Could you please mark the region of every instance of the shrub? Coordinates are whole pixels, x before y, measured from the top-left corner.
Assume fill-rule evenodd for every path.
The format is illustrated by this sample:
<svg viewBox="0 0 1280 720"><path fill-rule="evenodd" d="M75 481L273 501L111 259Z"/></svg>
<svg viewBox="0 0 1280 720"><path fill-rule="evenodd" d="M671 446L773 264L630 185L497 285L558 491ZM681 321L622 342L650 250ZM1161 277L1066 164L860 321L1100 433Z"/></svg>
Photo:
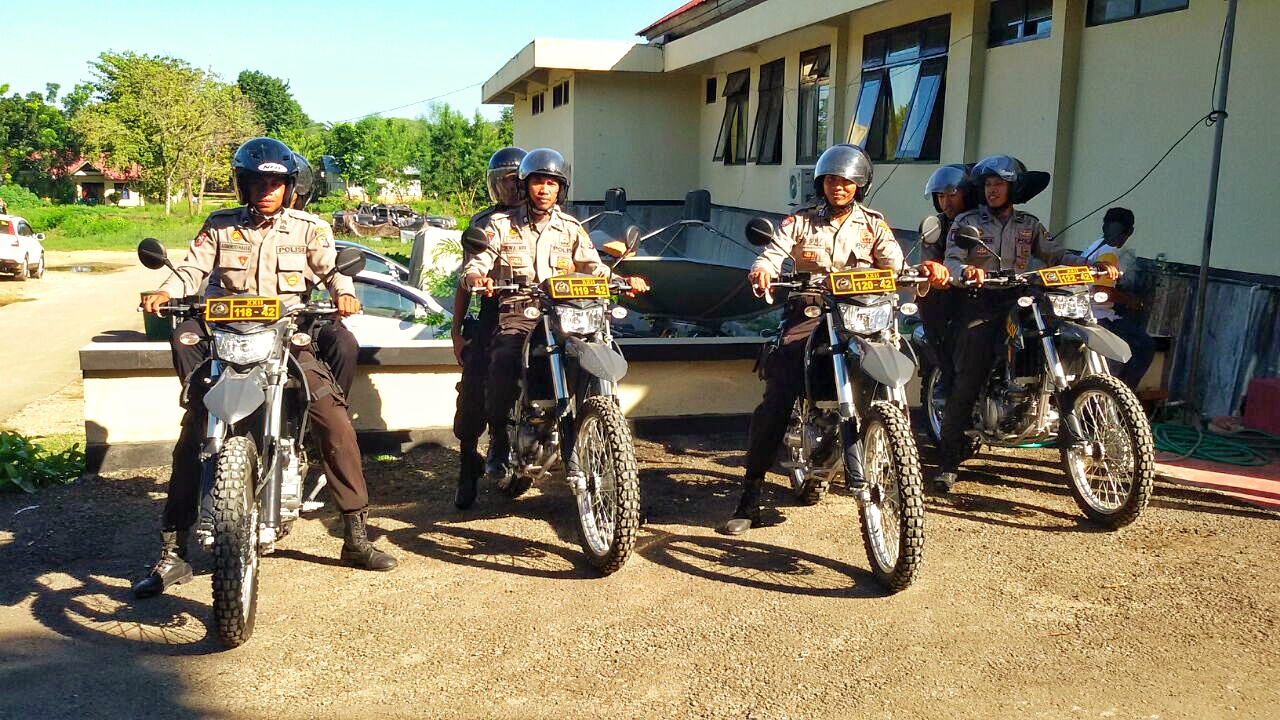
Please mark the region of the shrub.
<svg viewBox="0 0 1280 720"><path fill-rule="evenodd" d="M39 197L26 188L15 184L0 185L0 198L11 212L16 213L20 210L39 207L43 204Z"/></svg>
<svg viewBox="0 0 1280 720"><path fill-rule="evenodd" d="M0 491L16 488L32 494L40 487L56 483L64 484L76 480L84 470L84 454L78 443L60 452L53 452L15 432L0 432Z"/></svg>

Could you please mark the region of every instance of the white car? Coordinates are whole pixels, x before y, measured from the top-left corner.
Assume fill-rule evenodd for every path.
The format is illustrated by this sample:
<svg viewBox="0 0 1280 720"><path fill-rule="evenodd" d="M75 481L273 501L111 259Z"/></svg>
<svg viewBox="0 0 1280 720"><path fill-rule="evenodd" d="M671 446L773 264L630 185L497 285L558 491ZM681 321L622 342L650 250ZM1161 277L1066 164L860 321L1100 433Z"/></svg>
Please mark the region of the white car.
<svg viewBox="0 0 1280 720"><path fill-rule="evenodd" d="M362 313L347 318L343 321L356 338L360 346L388 347L399 346L448 336L448 328L452 315L427 293L397 282L378 272L363 271L353 278L356 295L362 306ZM327 291L317 290L323 295L327 295Z"/></svg>
<svg viewBox="0 0 1280 720"><path fill-rule="evenodd" d="M20 281L29 278L41 278L45 270L45 257L42 242L45 236L41 233L34 233L30 225L25 219L18 216L0 214L0 273L12 274L14 278Z"/></svg>
<svg viewBox="0 0 1280 720"><path fill-rule="evenodd" d="M406 285L409 281L410 271L404 265L361 244L339 239L334 242L337 251L347 247L352 247L361 251L366 261L365 272L381 274Z"/></svg>

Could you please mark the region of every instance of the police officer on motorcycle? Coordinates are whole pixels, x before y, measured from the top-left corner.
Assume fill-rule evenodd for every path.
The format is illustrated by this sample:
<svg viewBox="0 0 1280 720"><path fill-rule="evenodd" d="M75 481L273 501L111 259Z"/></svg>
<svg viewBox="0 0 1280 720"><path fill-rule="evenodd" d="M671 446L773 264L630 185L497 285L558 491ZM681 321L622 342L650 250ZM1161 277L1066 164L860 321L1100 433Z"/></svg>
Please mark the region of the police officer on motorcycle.
<svg viewBox="0 0 1280 720"><path fill-rule="evenodd" d="M939 242L921 245L921 259L945 263L946 239L953 221L976 204L968 167L963 164L949 164L941 167L930 176L925 185L924 193L933 203L941 229ZM960 301L959 295L946 288L937 289L918 300L920 318L924 326L926 338L941 366L943 387L949 388L954 371L953 352L956 330L954 325L959 315Z"/></svg>
<svg viewBox="0 0 1280 720"><path fill-rule="evenodd" d="M948 234L945 263L953 274L980 287L988 273L1008 269L1027 271L1033 257L1047 265L1064 264L1085 265L1085 258L1068 251L1052 238L1035 215L1013 208L1015 201L1025 201L1027 169L1021 161L1006 155L992 155L974 165L971 176L982 193L984 204L957 217ZM950 492L958 478L957 471L967 451L965 433L969 426L975 402L992 368L1004 338L1006 316L1014 306L1019 290L999 290L969 294L965 299L957 336L955 376L946 401L942 419L939 470L932 483L938 492ZM966 226L975 228L981 235L983 242L966 251L955 241L958 229ZM1113 279L1119 274L1113 264L1100 263L1096 266Z"/></svg>
<svg viewBox="0 0 1280 720"><path fill-rule="evenodd" d="M873 267L902 270L904 254L882 214L861 204L872 183L873 164L864 150L856 145L837 144L824 151L815 165L815 193L823 199L818 204L802 209L782 220L773 242L756 258L747 278L757 295L769 292L772 280L782 274L784 260L790 260L796 273L823 276L837 270ZM781 347L766 359L764 368L766 387L762 401L752 414L742 495L732 517L717 529L723 534L740 535L759 523L765 473L773 464L793 406L804 384L803 364L806 341L820 320L805 316L804 308L822 301L812 293L792 292L785 305ZM945 265L929 261L922 268L932 283L940 286L950 280Z"/></svg>
<svg viewBox="0 0 1280 720"><path fill-rule="evenodd" d="M333 269L336 257L330 225L314 215L293 208L300 172L299 157L283 143L270 138L255 138L242 144L233 157L232 167L241 208L212 212L175 271L142 305L147 312L158 312L173 298L197 294L207 279L211 296L225 292L280 296L285 303L301 302L309 287ZM190 318L175 328L171 342L174 366L184 383L184 415L180 436L173 453L173 466L163 515L161 556L149 575L132 588L137 597L150 597L164 592L169 586L191 580L192 570L186 559L189 530L197 521L201 478L200 446L207 414L202 403L206 387L200 378L209 356L208 340L188 346L177 341L184 333L205 336L201 322ZM355 433L348 415L345 396L330 370L306 349L297 355L314 397L310 407L310 421L318 433L333 496L343 515L345 532L342 560L370 570L391 570L398 562L372 545L366 531L368 496ZM341 317L355 314L360 308L351 279L334 272L327 283Z"/></svg>
<svg viewBox="0 0 1280 720"><path fill-rule="evenodd" d="M476 500L479 476L484 472L484 459L477 450L479 439L485 428L485 380L489 363L489 343L497 325L498 302L496 297L486 296L481 298L478 318L468 317L471 295L470 288L463 282L459 282L454 298L451 332L455 357L463 372L457 387L457 402L453 428L460 445L460 466L454 505L461 509L469 508ZM521 198L518 174L520 163L528 153L521 148L509 146L494 152L489 161L486 180L491 206L475 214L470 220L469 226L484 227L495 212L509 212L520 204ZM463 263L470 260L469 254Z"/></svg>
<svg viewBox="0 0 1280 720"><path fill-rule="evenodd" d="M562 210L559 205L567 196L570 180L569 169L561 153L548 147L531 150L519 164L518 177L526 202L511 210L494 212L482 227L494 252L474 254L463 269L465 286L493 297L495 283L537 285L552 276L578 272L607 277L610 273L578 220ZM518 381L525 338L540 322L522 314L531 301L517 293L504 292L497 297L497 326L491 340L486 395L490 442L485 474L494 482L503 483L511 473L508 425L519 392ZM647 292L649 284L641 277L628 278L630 293Z"/></svg>

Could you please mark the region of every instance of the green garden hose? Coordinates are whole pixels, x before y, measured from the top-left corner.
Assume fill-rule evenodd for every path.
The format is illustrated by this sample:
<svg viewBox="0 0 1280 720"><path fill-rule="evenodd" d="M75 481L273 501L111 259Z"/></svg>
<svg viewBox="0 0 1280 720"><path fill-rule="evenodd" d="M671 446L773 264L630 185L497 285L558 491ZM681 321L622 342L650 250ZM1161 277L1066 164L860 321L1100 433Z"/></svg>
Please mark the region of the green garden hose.
<svg viewBox="0 0 1280 720"><path fill-rule="evenodd" d="M1257 466L1267 464L1270 460L1266 451L1280 450L1280 437L1256 430L1244 430L1227 436L1203 431L1190 426L1168 423L1157 423L1152 425L1156 450L1177 454L1179 460L1189 457L1240 466Z"/></svg>

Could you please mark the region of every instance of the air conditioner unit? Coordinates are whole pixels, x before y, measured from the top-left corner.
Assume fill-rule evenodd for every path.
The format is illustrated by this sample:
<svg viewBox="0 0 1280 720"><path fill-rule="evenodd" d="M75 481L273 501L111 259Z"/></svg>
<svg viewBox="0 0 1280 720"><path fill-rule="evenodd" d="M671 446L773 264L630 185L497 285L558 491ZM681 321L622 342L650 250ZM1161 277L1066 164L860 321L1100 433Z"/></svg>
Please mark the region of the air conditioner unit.
<svg viewBox="0 0 1280 720"><path fill-rule="evenodd" d="M810 204L814 199L814 168L810 166L797 166L791 168L789 175L787 196L789 206L802 206Z"/></svg>

